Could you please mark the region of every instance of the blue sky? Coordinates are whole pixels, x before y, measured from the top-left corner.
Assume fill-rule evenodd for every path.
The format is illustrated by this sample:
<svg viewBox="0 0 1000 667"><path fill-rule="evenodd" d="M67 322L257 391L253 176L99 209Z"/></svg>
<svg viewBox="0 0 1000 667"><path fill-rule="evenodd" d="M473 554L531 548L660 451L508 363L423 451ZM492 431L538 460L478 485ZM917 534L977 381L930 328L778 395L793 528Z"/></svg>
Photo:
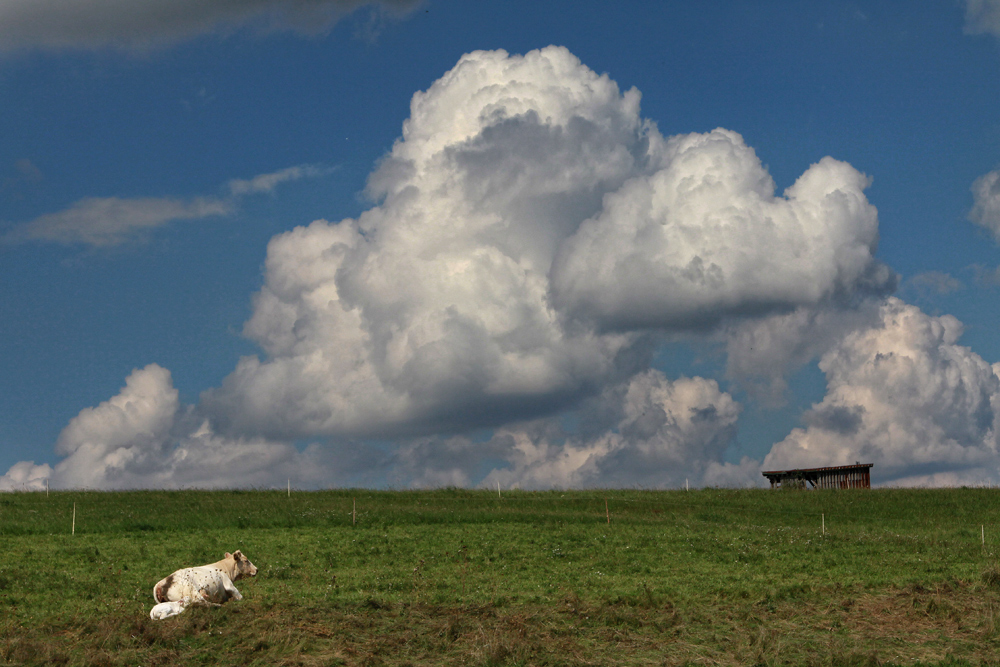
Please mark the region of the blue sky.
<svg viewBox="0 0 1000 667"><path fill-rule="evenodd" d="M298 486L653 486L758 484L761 469L874 461L876 482L891 484L963 484L1000 480L1000 313L997 304L1000 260L1000 4L994 0L930 3L524 3L268 1L201 7L84 0L73 7L0 1L0 246L0 474L1 488L77 487ZM811 180L800 201L784 192L807 174ZM686 200L691 181L709 189Z"/></svg>

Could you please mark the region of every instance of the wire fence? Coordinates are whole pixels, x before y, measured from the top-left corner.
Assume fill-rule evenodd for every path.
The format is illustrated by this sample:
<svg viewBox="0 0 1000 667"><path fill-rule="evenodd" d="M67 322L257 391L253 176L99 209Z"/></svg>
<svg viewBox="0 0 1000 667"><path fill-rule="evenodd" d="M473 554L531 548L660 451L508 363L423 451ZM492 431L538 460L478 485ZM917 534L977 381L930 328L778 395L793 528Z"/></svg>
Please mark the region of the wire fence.
<svg viewBox="0 0 1000 667"><path fill-rule="evenodd" d="M706 489L697 491L598 490L572 491L493 491L450 489L422 491L378 491L351 489L319 491L299 491L289 488L264 491L150 491L116 492L72 491L0 494L0 535L74 533L130 533L185 529L193 516L203 526L217 528L368 526L373 525L504 521L550 523L661 524L684 523L690 526L728 524L736 529L764 524L814 528L821 534L879 530L911 530L922 535L942 532L973 534L984 545L1000 533L1000 495L989 489L905 490L788 491Z"/></svg>

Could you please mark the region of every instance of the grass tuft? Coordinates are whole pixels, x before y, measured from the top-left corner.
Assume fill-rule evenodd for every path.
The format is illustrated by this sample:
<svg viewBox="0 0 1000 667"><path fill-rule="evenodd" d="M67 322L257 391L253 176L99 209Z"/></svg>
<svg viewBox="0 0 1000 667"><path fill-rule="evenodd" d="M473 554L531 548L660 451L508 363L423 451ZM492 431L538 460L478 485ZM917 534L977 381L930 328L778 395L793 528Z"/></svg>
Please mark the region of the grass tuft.
<svg viewBox="0 0 1000 667"><path fill-rule="evenodd" d="M990 590L1000 591L1000 566L995 562L991 562L983 568L981 578L982 583Z"/></svg>

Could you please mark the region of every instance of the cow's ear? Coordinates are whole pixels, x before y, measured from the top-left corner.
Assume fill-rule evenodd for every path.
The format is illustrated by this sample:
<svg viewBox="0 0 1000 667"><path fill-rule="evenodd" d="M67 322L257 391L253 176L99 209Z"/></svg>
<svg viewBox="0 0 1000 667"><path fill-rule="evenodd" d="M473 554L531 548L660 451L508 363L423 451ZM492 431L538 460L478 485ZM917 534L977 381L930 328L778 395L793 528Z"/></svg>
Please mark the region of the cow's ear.
<svg viewBox="0 0 1000 667"><path fill-rule="evenodd" d="M238 562L242 559L244 558L244 557L240 550L236 550L233 555L234 559Z"/></svg>
<svg viewBox="0 0 1000 667"><path fill-rule="evenodd" d="M232 557L232 554L228 552L226 552L224 556L224 559L228 559L228 558Z"/></svg>

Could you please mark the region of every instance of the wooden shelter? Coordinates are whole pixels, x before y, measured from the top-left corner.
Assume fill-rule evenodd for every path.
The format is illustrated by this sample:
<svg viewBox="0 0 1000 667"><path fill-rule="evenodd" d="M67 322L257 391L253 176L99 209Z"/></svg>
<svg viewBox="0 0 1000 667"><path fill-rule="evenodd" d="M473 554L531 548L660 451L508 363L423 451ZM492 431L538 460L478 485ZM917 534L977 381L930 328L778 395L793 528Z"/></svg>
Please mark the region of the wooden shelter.
<svg viewBox="0 0 1000 667"><path fill-rule="evenodd" d="M791 487L804 488L808 484L815 488L836 488L840 489L857 488L869 489L871 485L870 480L870 469L875 465L870 463L808 469L798 469L779 471L763 471L762 473L770 482L772 489Z"/></svg>

